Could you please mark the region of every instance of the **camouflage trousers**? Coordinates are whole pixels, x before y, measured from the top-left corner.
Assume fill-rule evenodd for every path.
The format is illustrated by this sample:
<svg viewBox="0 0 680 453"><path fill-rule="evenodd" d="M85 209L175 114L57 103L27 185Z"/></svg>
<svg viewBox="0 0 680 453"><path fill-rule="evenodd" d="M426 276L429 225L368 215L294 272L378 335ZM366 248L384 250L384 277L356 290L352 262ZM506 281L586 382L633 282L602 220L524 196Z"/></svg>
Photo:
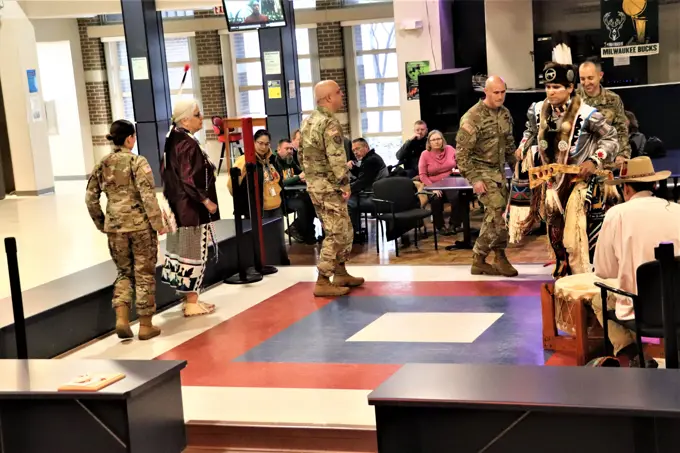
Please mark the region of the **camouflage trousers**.
<svg viewBox="0 0 680 453"><path fill-rule="evenodd" d="M130 307L134 297L136 304L136 309L138 316L149 316L154 314L156 310L155 297L156 286L155 277L155 270L157 261L158 245L158 240L156 232L150 229L148 230L125 233L108 233L108 240L109 248L112 259L116 265L118 274L114 284L113 307L125 306Z"/></svg>
<svg viewBox="0 0 680 453"><path fill-rule="evenodd" d="M486 189L486 193L478 196L479 200L484 206L484 215L479 236L474 245L473 252L482 256L487 256L492 250L504 250L508 244L508 229L503 214L507 206L508 190L505 183L499 183L487 180L485 181Z"/></svg>
<svg viewBox="0 0 680 453"><path fill-rule="evenodd" d="M348 259L352 248L354 233L348 211L348 204L339 193L314 193L310 191L309 195L318 217L322 223L325 236L322 246L317 267L319 274L326 277L330 277L334 274L337 264L344 264Z"/></svg>

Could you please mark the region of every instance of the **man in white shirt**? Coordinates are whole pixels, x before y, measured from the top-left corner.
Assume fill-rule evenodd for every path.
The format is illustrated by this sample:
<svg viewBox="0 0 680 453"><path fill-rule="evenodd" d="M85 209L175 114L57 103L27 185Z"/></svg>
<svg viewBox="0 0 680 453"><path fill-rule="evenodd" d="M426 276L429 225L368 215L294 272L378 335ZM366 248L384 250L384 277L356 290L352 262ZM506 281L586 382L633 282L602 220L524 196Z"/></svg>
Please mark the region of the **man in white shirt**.
<svg viewBox="0 0 680 453"><path fill-rule="evenodd" d="M619 178L607 182L607 184L623 184L623 193L625 202L611 208L606 214L598 239L594 260L595 275L604 279L618 278L618 288L637 294L636 270L640 265L655 259L654 250L661 242L672 242L676 250L680 249L680 205L654 196L652 192L657 181L669 179L670 171L655 172L650 157L642 156L623 162ZM634 333L611 321L608 325L609 329L609 338L614 347L614 354L635 357L637 353ZM617 318L623 320L635 319L631 299L610 294L607 303L609 309L615 308ZM601 300L599 295L591 303L601 325L603 321Z"/></svg>

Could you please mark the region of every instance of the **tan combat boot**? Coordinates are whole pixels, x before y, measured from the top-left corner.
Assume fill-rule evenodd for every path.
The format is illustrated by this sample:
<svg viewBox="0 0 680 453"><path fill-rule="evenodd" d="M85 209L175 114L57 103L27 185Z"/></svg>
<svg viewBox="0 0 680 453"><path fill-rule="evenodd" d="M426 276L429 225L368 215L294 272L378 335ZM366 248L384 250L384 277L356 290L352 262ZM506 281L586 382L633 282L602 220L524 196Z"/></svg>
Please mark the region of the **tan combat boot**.
<svg viewBox="0 0 680 453"><path fill-rule="evenodd" d="M365 282L364 278L351 276L346 269L345 264L343 263L336 266L335 274L333 280L333 284L337 286L346 287L356 287L360 286Z"/></svg>
<svg viewBox="0 0 680 453"><path fill-rule="evenodd" d="M345 295L349 293L350 289L346 287L337 286L331 282L329 277L325 277L319 274L314 290L314 295L318 297L336 297Z"/></svg>
<svg viewBox="0 0 680 453"><path fill-rule="evenodd" d="M476 253L473 256L473 263L471 269L471 275L500 275L499 271L495 267L490 264L486 263L486 257Z"/></svg>
<svg viewBox="0 0 680 453"><path fill-rule="evenodd" d="M122 339L126 339L131 338L134 336L129 324L129 308L123 305L115 308L116 317L116 321L115 330L118 337Z"/></svg>
<svg viewBox="0 0 680 453"><path fill-rule="evenodd" d="M161 334L161 328L157 327L152 324L152 316L139 316L139 321L140 327L138 336L140 340L147 340L153 338Z"/></svg>
<svg viewBox="0 0 680 453"><path fill-rule="evenodd" d="M504 250L496 250L495 253L494 263L493 264L500 274L507 277L514 277L518 275L518 272L512 265L508 260Z"/></svg>

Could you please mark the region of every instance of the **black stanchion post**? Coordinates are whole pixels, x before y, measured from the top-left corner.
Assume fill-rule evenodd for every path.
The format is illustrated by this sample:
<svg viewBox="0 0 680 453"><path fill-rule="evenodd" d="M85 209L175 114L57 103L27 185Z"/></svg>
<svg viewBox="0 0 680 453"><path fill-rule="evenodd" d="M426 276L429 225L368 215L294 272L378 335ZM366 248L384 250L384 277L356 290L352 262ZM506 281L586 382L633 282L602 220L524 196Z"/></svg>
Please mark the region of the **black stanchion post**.
<svg viewBox="0 0 680 453"><path fill-rule="evenodd" d="M664 347L666 363L666 368L671 369L678 369L678 356L674 306L674 286L675 262L674 245L671 243L661 243L655 250L655 258L660 262L662 291L662 314L664 330Z"/></svg>
<svg viewBox="0 0 680 453"><path fill-rule="evenodd" d="M261 224L261 217L256 189L259 187L257 176L256 164L248 162L246 165L249 206L249 211L251 230L253 245L254 267L257 272L264 274L261 250L262 239L261 234L261 229L257 227Z"/></svg>
<svg viewBox="0 0 680 453"><path fill-rule="evenodd" d="M244 148L246 160L247 181L250 211L251 232L253 236L253 242L255 261L255 267L256 271L264 275L268 275L278 272L278 268L264 264L265 256L265 251L262 222L262 211L263 201L262 199L263 189L260 185L260 180L257 168L257 159L254 144L254 137L248 132L243 135ZM252 118L242 118L242 131L252 131Z"/></svg>
<svg viewBox="0 0 680 453"><path fill-rule="evenodd" d="M230 168L230 176L232 184L234 206L236 238L236 247L238 272L223 281L228 284L244 284L257 282L263 280L262 273L251 271L249 272L243 264L241 258L241 248L244 241L243 231L242 216L245 211L242 204L243 196L243 188L239 182L241 174L240 168L234 167Z"/></svg>
<svg viewBox="0 0 680 453"><path fill-rule="evenodd" d="M26 331L24 312L17 254L17 243L14 237L5 238L4 242L7 256L8 269L11 292L11 297L13 309L15 337L17 353L17 359L28 359Z"/></svg>

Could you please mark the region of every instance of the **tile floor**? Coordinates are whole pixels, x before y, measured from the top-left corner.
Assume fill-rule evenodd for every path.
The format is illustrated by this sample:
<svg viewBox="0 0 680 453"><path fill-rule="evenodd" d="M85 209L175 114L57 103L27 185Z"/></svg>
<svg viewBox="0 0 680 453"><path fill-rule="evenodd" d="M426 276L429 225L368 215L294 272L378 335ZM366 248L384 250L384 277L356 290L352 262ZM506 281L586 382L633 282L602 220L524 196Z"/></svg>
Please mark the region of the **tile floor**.
<svg viewBox="0 0 680 453"><path fill-rule="evenodd" d="M538 290L541 282L549 278L550 268L542 265L548 257L540 240L529 241L538 253L515 250L516 256L538 264L519 265L521 277L508 282L501 277L478 277L469 275L469 252L427 251L428 244L404 252L396 261L392 247L375 259L375 248L355 248L354 264L395 263L388 266L350 266L350 270L367 278L367 285L338 300L314 298L311 293L316 274L313 266L290 266L258 283L245 286L222 285L201 296L219 308L211 317L184 319L178 306L155 317L164 334L150 342L122 341L112 335L71 353L64 358L157 359L181 359L190 362L183 375L186 419L254 423L270 422L295 424L373 427L373 412L366 402L366 395L407 362L465 362L530 364L541 365L550 359L541 348ZM93 227L84 205L84 182L57 182L55 195L36 197L10 197L0 202L0 237L17 237L22 286L25 290L110 259L105 236ZM292 264L314 264L318 247L293 247ZM221 212L228 216L233 210L224 175L217 181ZM0 298L10 295L5 256L0 257Z"/></svg>
<svg viewBox="0 0 680 453"><path fill-rule="evenodd" d="M159 314L156 321L163 329L162 335L151 341L121 341L112 335L63 358L157 359L179 359L189 361L183 373L186 421L211 421L372 427L374 423L373 410L366 402L367 394L407 362L508 363L542 365L548 356L541 348L539 289L541 282L549 278L549 270L540 265L522 265L520 278L510 281L497 277L473 277L466 266L355 266L348 269L367 278L366 285L339 299L315 298L311 295L315 273L314 267L288 266L259 283L240 287L223 285L203 294L204 299L219 306L214 315L201 318L183 319L178 307Z"/></svg>

